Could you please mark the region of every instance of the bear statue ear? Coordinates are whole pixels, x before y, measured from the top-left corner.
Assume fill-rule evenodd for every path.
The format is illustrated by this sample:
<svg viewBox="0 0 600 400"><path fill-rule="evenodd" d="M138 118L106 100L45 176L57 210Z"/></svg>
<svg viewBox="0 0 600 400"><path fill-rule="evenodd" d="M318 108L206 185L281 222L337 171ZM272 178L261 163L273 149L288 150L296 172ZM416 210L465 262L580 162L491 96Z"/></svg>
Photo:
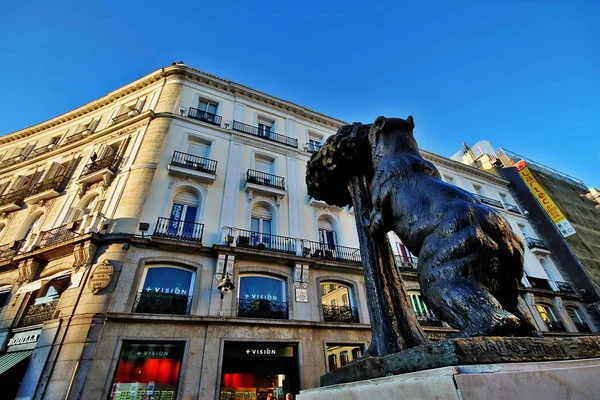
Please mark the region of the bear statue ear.
<svg viewBox="0 0 600 400"><path fill-rule="evenodd" d="M372 126L378 130L381 130L385 125L387 121L387 120L384 116L380 116L376 118Z"/></svg>
<svg viewBox="0 0 600 400"><path fill-rule="evenodd" d="M409 125L411 127L411 131L412 129L413 131L415 126L413 117L409 115L406 119L406 121Z"/></svg>

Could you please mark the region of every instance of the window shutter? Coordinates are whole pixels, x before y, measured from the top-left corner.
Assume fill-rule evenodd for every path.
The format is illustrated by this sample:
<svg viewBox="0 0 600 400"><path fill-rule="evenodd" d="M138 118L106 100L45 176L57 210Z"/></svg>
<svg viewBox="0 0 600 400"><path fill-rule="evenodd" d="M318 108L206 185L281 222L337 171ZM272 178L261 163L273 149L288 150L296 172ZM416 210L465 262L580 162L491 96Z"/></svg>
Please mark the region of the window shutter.
<svg viewBox="0 0 600 400"><path fill-rule="evenodd" d="M46 179L49 179L63 175L66 169L62 164L54 162L50 167L46 176Z"/></svg>
<svg viewBox="0 0 600 400"><path fill-rule="evenodd" d="M272 218L271 212L266 208L261 206L256 206L252 209L251 216L253 218L259 218L265 220L271 220Z"/></svg>
<svg viewBox="0 0 600 400"><path fill-rule="evenodd" d="M12 192L20 190L26 187L30 181L30 177L24 176L18 176L10 190Z"/></svg>
<svg viewBox="0 0 600 400"><path fill-rule="evenodd" d="M139 98L136 102L133 108L133 110L137 111L139 113L141 112L145 103L146 99L145 97L143 98Z"/></svg>
<svg viewBox="0 0 600 400"><path fill-rule="evenodd" d="M16 148L11 149L7 154L9 154L9 156L5 158L8 160L11 160L21 155L23 148L16 147Z"/></svg>
<svg viewBox="0 0 600 400"><path fill-rule="evenodd" d="M101 118L96 118L98 119L93 119L88 125L88 129L93 133L97 127L99 123Z"/></svg>
<svg viewBox="0 0 600 400"><path fill-rule="evenodd" d="M208 153L209 149L210 146L207 145L202 143L194 142L190 142L188 146L188 153L198 156L202 157L207 158Z"/></svg>
<svg viewBox="0 0 600 400"><path fill-rule="evenodd" d="M272 174L272 167L273 163L266 160L258 159L259 158L255 159L255 169L261 172Z"/></svg>
<svg viewBox="0 0 600 400"><path fill-rule="evenodd" d="M3 195L6 190L10 184L10 181L7 181L0 184L0 195Z"/></svg>
<svg viewBox="0 0 600 400"><path fill-rule="evenodd" d="M318 220L318 229L321 230L330 231L334 231L333 225L327 220L323 218L322 218Z"/></svg>
<svg viewBox="0 0 600 400"><path fill-rule="evenodd" d="M127 137L119 143L119 148L118 146L117 154L122 157L123 157L127 146L130 139L130 137Z"/></svg>
<svg viewBox="0 0 600 400"><path fill-rule="evenodd" d="M190 192L184 191L178 193L175 197L173 201L175 204L179 204L197 207L199 206L199 201L198 197L194 194Z"/></svg>
<svg viewBox="0 0 600 400"><path fill-rule="evenodd" d="M107 145L102 145L98 152L97 151L97 156L98 156L97 160L99 160L103 159L112 155L115 151L111 146Z"/></svg>

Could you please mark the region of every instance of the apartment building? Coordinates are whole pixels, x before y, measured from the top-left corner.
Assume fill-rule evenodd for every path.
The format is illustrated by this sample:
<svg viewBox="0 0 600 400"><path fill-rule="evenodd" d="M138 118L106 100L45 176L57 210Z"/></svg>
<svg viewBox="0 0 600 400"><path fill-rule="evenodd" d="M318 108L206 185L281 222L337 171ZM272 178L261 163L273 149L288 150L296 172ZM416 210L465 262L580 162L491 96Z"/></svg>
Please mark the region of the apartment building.
<svg viewBox="0 0 600 400"><path fill-rule="evenodd" d="M360 253L352 209L331 206L308 197L304 176L308 158L345 122L177 63L145 76L71 112L0 138L0 375L17 398L59 399L257 399L272 393L279 397L318 385L320 376L361 356L370 342L370 325ZM528 245L522 301L542 331L557 335L575 335L595 330L548 249ZM505 215L517 233L529 241L540 240L508 188L508 181L495 175L424 151L423 156L437 165L445 180L475 194ZM431 312L419 294L415 258L396 237L389 236L417 318L433 341L455 332ZM570 309L581 315L581 321L574 321Z"/></svg>

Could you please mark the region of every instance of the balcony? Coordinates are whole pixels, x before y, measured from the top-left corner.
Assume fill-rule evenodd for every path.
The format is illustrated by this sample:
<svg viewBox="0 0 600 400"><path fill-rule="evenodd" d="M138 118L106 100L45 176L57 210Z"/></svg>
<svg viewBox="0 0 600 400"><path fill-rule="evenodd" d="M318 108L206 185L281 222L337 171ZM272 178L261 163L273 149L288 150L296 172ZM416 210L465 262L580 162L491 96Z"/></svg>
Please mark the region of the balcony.
<svg viewBox="0 0 600 400"><path fill-rule="evenodd" d="M4 160L0 162L0 168L3 168L11 166L19 163L24 161L27 158L23 155L17 155L19 156L9 158Z"/></svg>
<svg viewBox="0 0 600 400"><path fill-rule="evenodd" d="M429 312L415 312L417 319L417 320L421 326L441 327L443 326L442 321L437 318L433 313Z"/></svg>
<svg viewBox="0 0 600 400"><path fill-rule="evenodd" d="M288 319L288 302L278 302L266 300L239 300L237 314L238 317L258 318L269 319Z"/></svg>
<svg viewBox="0 0 600 400"><path fill-rule="evenodd" d="M220 126L221 124L222 117L216 114L214 114L204 111L199 110L195 108L190 107L188 113L188 117L205 122Z"/></svg>
<svg viewBox="0 0 600 400"><path fill-rule="evenodd" d="M396 265L400 272L417 272L417 264L418 260L416 257L408 256L394 255Z"/></svg>
<svg viewBox="0 0 600 400"><path fill-rule="evenodd" d="M569 283L565 282L555 281L556 285L561 292L569 294L575 294L576 292L574 288Z"/></svg>
<svg viewBox="0 0 600 400"><path fill-rule="evenodd" d="M504 206L506 210L507 210L514 213L521 214L523 214L522 213L517 206L510 204L506 203Z"/></svg>
<svg viewBox="0 0 600 400"><path fill-rule="evenodd" d="M103 180L105 174L109 174L113 178L122 160L120 156L115 153L102 159L93 161L85 166L77 182L80 183L91 184Z"/></svg>
<svg viewBox="0 0 600 400"><path fill-rule="evenodd" d="M297 239L293 238L275 235L240 229L238 229L238 236L236 245L241 248L250 248L274 252L292 254L296 254Z"/></svg>
<svg viewBox="0 0 600 400"><path fill-rule="evenodd" d="M68 183L68 176L63 175L55 177L48 178L41 182L35 185L28 195L23 201L28 204L33 204L38 202L42 200L47 200L58 196L64 190Z"/></svg>
<svg viewBox="0 0 600 400"><path fill-rule="evenodd" d="M41 155L51 151L55 148L56 148L56 144L55 143L51 143L49 144L44 146L33 150L30 155L29 158L33 158Z"/></svg>
<svg viewBox="0 0 600 400"><path fill-rule="evenodd" d="M53 316L57 308L58 303L60 299L56 299L51 301L39 304L31 304L28 308L20 324L21 327L39 324L43 323L45 321L53 319Z"/></svg>
<svg viewBox="0 0 600 400"><path fill-rule="evenodd" d="M532 288L548 290L553 290L548 280L542 278L538 278L527 276L526 278L529 282L531 284Z"/></svg>
<svg viewBox="0 0 600 400"><path fill-rule="evenodd" d="M38 247L42 247L40 248L51 246L73 239L76 237L80 236L79 229L81 225L81 221L77 221L71 223L60 226L46 231L42 231L39 236Z"/></svg>
<svg viewBox="0 0 600 400"><path fill-rule="evenodd" d="M270 130L259 129L259 128L254 126L245 124L234 120L233 123L233 129L241 132L276 142L296 148L298 147L297 139L282 135L276 133Z"/></svg>
<svg viewBox="0 0 600 400"><path fill-rule="evenodd" d="M194 178L207 183L212 183L216 180L217 161L177 151L175 151L168 167L169 174L173 176L181 176Z"/></svg>
<svg viewBox="0 0 600 400"><path fill-rule="evenodd" d="M477 194L475 194L475 195L482 203L493 206L499 208L504 208L504 207L501 201L491 198Z"/></svg>
<svg viewBox="0 0 600 400"><path fill-rule="evenodd" d="M29 189L21 189L16 191L12 191L0 197L0 213L9 212L14 211L20 209L23 202L29 193Z"/></svg>
<svg viewBox="0 0 600 400"><path fill-rule="evenodd" d="M201 223L187 222L183 220L179 220L159 217L152 237L161 238L187 242L201 243L203 234L204 224Z"/></svg>
<svg viewBox="0 0 600 400"><path fill-rule="evenodd" d="M134 306L135 313L171 314L176 315L189 315L191 309L192 297L173 294L146 292L141 292L137 294Z"/></svg>
<svg viewBox="0 0 600 400"><path fill-rule="evenodd" d="M589 326L586 322L580 321L578 322L574 322L575 325L577 329L580 333L591 333L591 330Z"/></svg>
<svg viewBox="0 0 600 400"><path fill-rule="evenodd" d="M78 132L74 134L67 137L66 138L64 143L68 145L69 144L73 143L82 139L90 135L93 132L89 129L85 129L83 130Z"/></svg>
<svg viewBox="0 0 600 400"><path fill-rule="evenodd" d="M526 242L529 249L533 251L540 250L546 250L541 252L545 253L549 252L549 248L543 240L527 237L526 237Z"/></svg>
<svg viewBox="0 0 600 400"><path fill-rule="evenodd" d="M132 118L137 115L140 114L140 110L135 109L133 110L129 110L117 116L112 119L112 125L117 124L126 120Z"/></svg>
<svg viewBox="0 0 600 400"><path fill-rule="evenodd" d="M346 306L322 305L323 314L323 318L324 322L345 323L358 323L359 321L357 309L356 307Z"/></svg>
<svg viewBox="0 0 600 400"><path fill-rule="evenodd" d="M246 176L246 180L245 191L254 191L268 195L276 196L279 199L285 196L286 192L284 178L264 172L248 169Z"/></svg>
<svg viewBox="0 0 600 400"><path fill-rule="evenodd" d="M544 322L548 328L549 332L566 332L566 329L564 325L561 321L558 321L544 320Z"/></svg>
<svg viewBox="0 0 600 400"><path fill-rule="evenodd" d="M304 255L309 257L327 260L357 264L362 265L360 250L356 248L334 245L302 239L301 241Z"/></svg>
<svg viewBox="0 0 600 400"><path fill-rule="evenodd" d="M15 242L12 244L7 244L0 246L0 262L11 260L17 253L20 244L19 242Z"/></svg>

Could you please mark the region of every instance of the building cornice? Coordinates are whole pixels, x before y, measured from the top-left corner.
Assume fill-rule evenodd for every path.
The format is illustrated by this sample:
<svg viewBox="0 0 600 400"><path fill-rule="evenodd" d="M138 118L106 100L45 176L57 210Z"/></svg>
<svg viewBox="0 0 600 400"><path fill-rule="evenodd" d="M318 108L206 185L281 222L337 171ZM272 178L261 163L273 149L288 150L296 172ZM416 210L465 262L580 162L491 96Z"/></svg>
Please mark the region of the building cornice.
<svg viewBox="0 0 600 400"><path fill-rule="evenodd" d="M511 183L510 182L495 175L491 173L480 170L476 168L450 159L424 150L420 150L421 154L425 159L437 164L443 165L450 168L454 170L459 170L482 178L486 180L500 185L507 186Z"/></svg>

